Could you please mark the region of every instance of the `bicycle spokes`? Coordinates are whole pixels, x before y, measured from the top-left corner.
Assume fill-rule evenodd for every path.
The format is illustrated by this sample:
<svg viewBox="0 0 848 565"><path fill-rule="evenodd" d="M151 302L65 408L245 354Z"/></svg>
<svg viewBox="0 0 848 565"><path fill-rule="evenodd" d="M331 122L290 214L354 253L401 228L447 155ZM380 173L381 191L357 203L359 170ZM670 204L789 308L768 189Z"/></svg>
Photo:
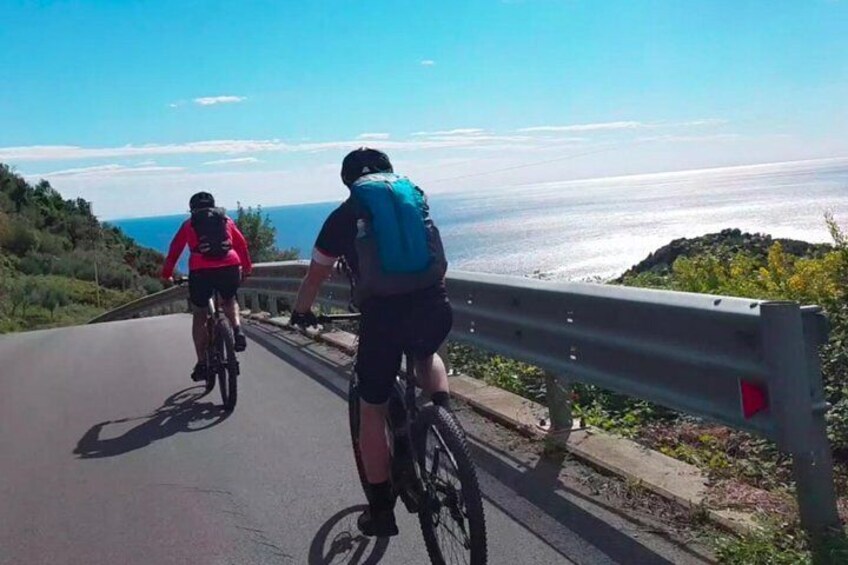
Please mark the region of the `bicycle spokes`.
<svg viewBox="0 0 848 565"><path fill-rule="evenodd" d="M455 460L437 430L430 428L426 436L425 455L422 475L428 499L430 515L434 528L438 531L439 543L447 559L449 554L453 557L462 556L460 562L465 563L470 562L467 553L472 546L468 529L468 518ZM450 560L451 564L458 561Z"/></svg>

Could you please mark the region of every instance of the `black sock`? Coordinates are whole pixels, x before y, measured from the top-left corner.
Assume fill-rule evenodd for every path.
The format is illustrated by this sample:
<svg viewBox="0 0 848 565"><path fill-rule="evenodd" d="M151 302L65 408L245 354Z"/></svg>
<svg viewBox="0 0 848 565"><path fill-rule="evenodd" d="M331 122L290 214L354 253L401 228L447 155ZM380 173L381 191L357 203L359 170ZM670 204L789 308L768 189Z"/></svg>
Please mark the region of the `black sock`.
<svg viewBox="0 0 848 565"><path fill-rule="evenodd" d="M373 510L376 511L391 510L394 505L394 499L391 484L388 480L384 482L373 484L369 482L369 487L371 494L371 502Z"/></svg>
<svg viewBox="0 0 848 565"><path fill-rule="evenodd" d="M434 405L442 407L450 411L450 396L448 392L442 391L437 391L431 395L431 399Z"/></svg>

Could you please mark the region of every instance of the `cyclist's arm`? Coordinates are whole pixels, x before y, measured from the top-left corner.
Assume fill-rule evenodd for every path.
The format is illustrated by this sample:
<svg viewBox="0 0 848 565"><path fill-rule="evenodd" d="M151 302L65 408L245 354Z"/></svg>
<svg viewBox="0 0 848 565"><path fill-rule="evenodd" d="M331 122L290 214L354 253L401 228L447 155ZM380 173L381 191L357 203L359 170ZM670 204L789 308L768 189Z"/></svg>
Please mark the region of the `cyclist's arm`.
<svg viewBox="0 0 848 565"><path fill-rule="evenodd" d="M247 242L242 233L231 219L229 222L230 231L233 243L233 248L239 257L243 275L246 276L250 275L252 271L252 263L248 248Z"/></svg>
<svg viewBox="0 0 848 565"><path fill-rule="evenodd" d="M188 227L189 223L185 222L175 235L170 245L168 254L163 265L162 276L163 279L168 279L172 277L177 262L188 241Z"/></svg>
<svg viewBox="0 0 848 565"><path fill-rule="evenodd" d="M326 254L317 248L313 252L313 256L306 275L301 284L294 307L294 312L304 313L310 310L324 281L332 274L333 268L336 258Z"/></svg>
<svg viewBox="0 0 848 565"><path fill-rule="evenodd" d="M356 217L352 214L349 206L342 204L328 216L323 225L316 240L312 255L312 259L306 276L301 284L297 299L294 305L294 311L303 314L310 310L324 281L332 274L334 265L339 256L343 255L346 242L353 241L356 234Z"/></svg>

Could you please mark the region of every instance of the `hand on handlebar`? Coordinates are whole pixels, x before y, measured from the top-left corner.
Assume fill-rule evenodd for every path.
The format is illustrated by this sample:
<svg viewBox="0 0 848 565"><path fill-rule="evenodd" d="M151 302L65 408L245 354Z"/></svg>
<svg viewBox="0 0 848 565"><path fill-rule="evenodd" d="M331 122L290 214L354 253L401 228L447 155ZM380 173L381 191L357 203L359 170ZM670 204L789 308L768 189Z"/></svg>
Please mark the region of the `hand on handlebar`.
<svg viewBox="0 0 848 565"><path fill-rule="evenodd" d="M290 325L300 327L304 329L318 325L318 319L311 310L304 313L293 311L290 318Z"/></svg>

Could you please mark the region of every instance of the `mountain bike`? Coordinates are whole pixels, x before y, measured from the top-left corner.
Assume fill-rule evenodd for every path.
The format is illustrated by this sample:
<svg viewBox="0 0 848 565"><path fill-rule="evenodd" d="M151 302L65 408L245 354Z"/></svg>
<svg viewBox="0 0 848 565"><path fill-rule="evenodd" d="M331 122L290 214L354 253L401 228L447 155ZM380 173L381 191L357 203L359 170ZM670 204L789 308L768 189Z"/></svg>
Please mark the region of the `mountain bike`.
<svg viewBox="0 0 848 565"><path fill-rule="evenodd" d="M205 385L207 394L213 390L217 378L224 409L228 411L234 410L238 395L238 377L240 373L240 369L234 346L234 336L233 329L221 306L221 297L216 289L207 304L206 319L207 340L206 361L207 366ZM174 283L179 286L185 286L188 282L188 278L175 278Z"/></svg>
<svg viewBox="0 0 848 565"><path fill-rule="evenodd" d="M471 459L465 436L453 415L444 408L430 404L424 405L417 396L412 355L404 353L404 369L396 379L389 398L387 424L390 439L391 481L394 492L410 513L417 514L427 550L432 563L440 565L459 563L482 565L487 563L486 530L482 499L475 467ZM359 380L354 369L350 381L348 399L350 433L359 479L369 501L371 497L362 462L359 441ZM319 323L329 324L360 318L358 313L317 316Z"/></svg>

